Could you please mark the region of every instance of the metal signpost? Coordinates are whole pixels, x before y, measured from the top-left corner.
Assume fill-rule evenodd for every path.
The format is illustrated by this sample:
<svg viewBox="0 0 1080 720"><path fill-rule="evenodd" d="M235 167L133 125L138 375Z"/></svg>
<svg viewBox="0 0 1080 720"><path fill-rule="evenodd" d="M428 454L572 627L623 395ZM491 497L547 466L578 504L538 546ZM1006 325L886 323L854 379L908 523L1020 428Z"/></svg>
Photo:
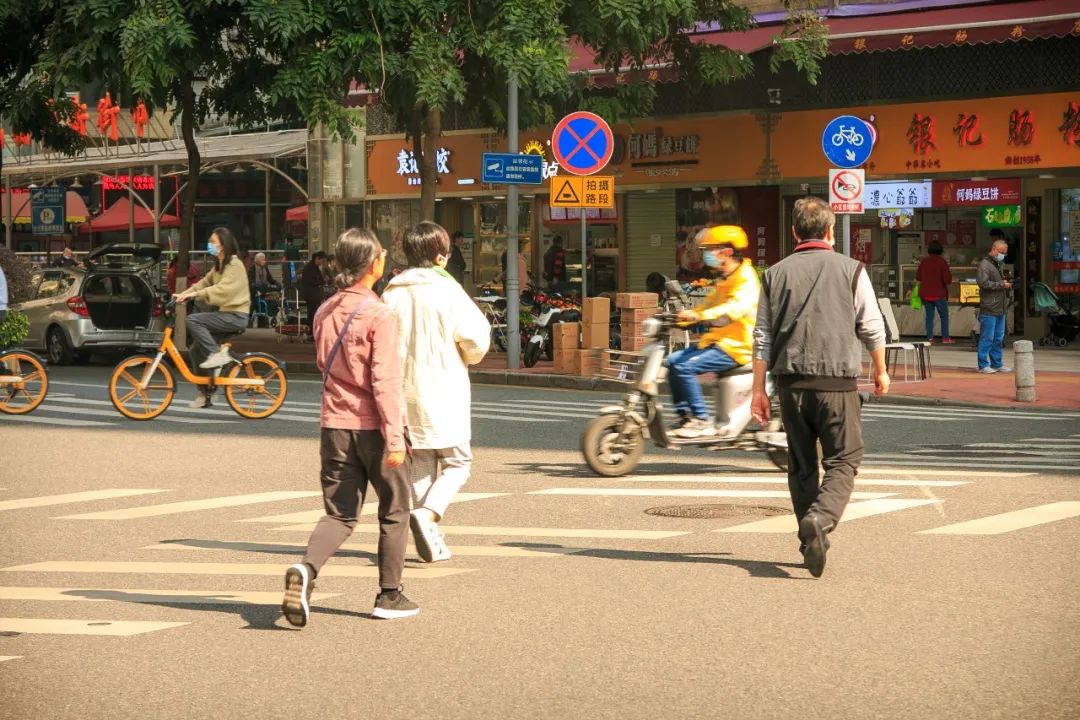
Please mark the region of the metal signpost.
<svg viewBox="0 0 1080 720"><path fill-rule="evenodd" d="M614 137L609 125L598 115L585 111L578 111L569 114L559 121L553 132L551 144L554 156L562 169L576 176L589 176L603 169L609 162L614 149ZM551 178L551 201L553 207L581 207L582 300L587 297L587 266L588 262L586 206L581 205L555 204L556 194L556 180L566 178ZM603 207L613 207L614 197L614 182L611 178L610 204ZM577 191L577 198L581 203L584 190L581 186ZM568 186L560 185L558 190L563 191Z"/></svg>
<svg viewBox="0 0 1080 720"><path fill-rule="evenodd" d="M842 215L842 250L845 255L851 256L850 213L863 213L863 192L865 185L864 170L855 170L869 159L878 135L873 126L860 118L848 114L835 118L826 125L822 137L822 151L834 168L829 172L830 203L835 213Z"/></svg>
<svg viewBox="0 0 1080 720"><path fill-rule="evenodd" d="M60 235L64 234L66 188L62 186L52 186L31 189L31 207L32 233L36 235Z"/></svg>

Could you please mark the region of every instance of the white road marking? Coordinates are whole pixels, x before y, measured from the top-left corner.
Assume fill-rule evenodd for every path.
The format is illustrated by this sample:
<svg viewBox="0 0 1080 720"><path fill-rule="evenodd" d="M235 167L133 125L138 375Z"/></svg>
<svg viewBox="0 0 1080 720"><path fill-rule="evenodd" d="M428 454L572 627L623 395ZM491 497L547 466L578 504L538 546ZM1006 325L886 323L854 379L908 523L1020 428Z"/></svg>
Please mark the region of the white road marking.
<svg viewBox="0 0 1080 720"><path fill-rule="evenodd" d="M137 603L216 604L278 605L282 598L282 592L232 591L210 590L166 590L70 587L0 586L0 600L15 601L85 601L98 602L117 601ZM323 593L313 592L311 600L323 600L337 596L341 593Z"/></svg>
<svg viewBox="0 0 1080 720"><path fill-rule="evenodd" d="M1053 457L1080 457L1080 448L1064 450L1045 449L1039 446L1029 445L1022 449L1018 448L1010 448L974 447L965 445L954 450L943 450L939 448L917 448L909 450L908 454L924 455L931 454L939 454L943 452L955 452L962 456L969 455L977 457L985 455L993 456L1000 456L1004 459L1009 459L1013 456L1022 455L1034 458Z"/></svg>
<svg viewBox="0 0 1080 720"><path fill-rule="evenodd" d="M522 416L534 416L570 418L594 418L596 413L577 412L567 409L567 410L551 408L537 409L519 406L510 406L500 403L478 403L474 401L471 407L486 412L496 412L505 413L513 417Z"/></svg>
<svg viewBox="0 0 1080 720"><path fill-rule="evenodd" d="M44 403L38 410L70 414L112 417L120 419L124 419L115 409L111 411L82 408L73 408L61 406L54 403ZM217 420L206 418L202 419L173 417L164 414L154 419L166 422L196 424L225 424L236 421Z"/></svg>
<svg viewBox="0 0 1080 720"><path fill-rule="evenodd" d="M205 543L221 544L219 548L195 544L186 544L181 542L167 543L158 543L142 547L141 550L192 550L243 551L250 547L257 547L267 551L276 551L282 554L290 554L306 547L308 543L249 541L241 540L212 540ZM581 551L556 547L541 550L503 545L461 545L454 543L452 547L453 556L529 558L550 557ZM376 554L378 550L377 543L352 543L346 542L339 547L344 550L351 550ZM409 548L415 550L410 540ZM280 601L280 593L276 596Z"/></svg>
<svg viewBox="0 0 1080 720"><path fill-rule="evenodd" d="M1059 459L1046 458L1041 456L1019 457L1001 457L997 463L993 457L985 457L965 458L960 450L956 455L877 454L867 455L865 459L866 464L895 463L899 461L906 461L920 466L933 467L973 467L990 468L999 467L1013 469L1076 469L1076 463L1063 458Z"/></svg>
<svg viewBox="0 0 1080 720"><path fill-rule="evenodd" d="M0 656L0 662L1 662L18 659L22 658L24 656Z"/></svg>
<svg viewBox="0 0 1080 720"><path fill-rule="evenodd" d="M965 448L977 448L1036 449L1040 450L1047 449L1054 449L1075 450L1080 451L1080 439L1075 440L1063 439L1033 438L1025 440L1021 443L973 443L964 445Z"/></svg>
<svg viewBox="0 0 1080 720"><path fill-rule="evenodd" d="M274 491L268 492L212 498L97 512L58 517L53 519L78 520L123 520L177 514L196 511L254 504L268 502L321 496L322 492L312 491Z"/></svg>
<svg viewBox="0 0 1080 720"><path fill-rule="evenodd" d="M738 484L771 484L787 486L788 481L786 477L751 476L714 478L694 476L666 475L620 478L627 482L699 483ZM900 487L955 487L970 484L966 481L889 479L870 479L859 477L855 479L855 485L893 486Z"/></svg>
<svg viewBox="0 0 1080 720"><path fill-rule="evenodd" d="M104 427L116 425L115 423L103 422L91 420L82 420L55 418L43 416L37 416L32 415L0 415L0 424L7 422L53 425L71 427ZM121 417L117 414L117 418Z"/></svg>
<svg viewBox="0 0 1080 720"><path fill-rule="evenodd" d="M921 531L917 534L985 535L995 535L1080 516L1080 501L1062 501L1028 508Z"/></svg>
<svg viewBox="0 0 1080 720"><path fill-rule="evenodd" d="M912 476L927 475L946 477L997 478L1011 478L1028 477L1036 474L1029 472L992 472L973 470L949 470L906 468L891 466L876 466L872 467L860 466L858 474L892 474Z"/></svg>
<svg viewBox="0 0 1080 720"><path fill-rule="evenodd" d="M190 624L186 622L152 622L138 621L50 619L42 618L0 618L0 633L117 636L130 636L184 626Z"/></svg>
<svg viewBox="0 0 1080 720"><path fill-rule="evenodd" d="M552 488L526 493L532 495L610 496L661 497L701 497L724 498L790 498L788 490L777 491L769 490L744 490L641 488L589 488ZM855 492L850 496L854 499L873 499L893 496L897 493L877 493Z"/></svg>
<svg viewBox="0 0 1080 720"><path fill-rule="evenodd" d="M159 489L109 489L45 496L31 497L0 501L0 511L6 510L21 509L100 500L145 495L170 491Z"/></svg>
<svg viewBox="0 0 1080 720"><path fill-rule="evenodd" d="M237 563L182 563L119 561L48 561L24 565L0 568L0 572L98 573L137 574L173 574L217 576L224 575L267 576L271 577L284 576L285 566L281 564ZM319 572L321 577L378 578L379 568L373 565L351 565L338 562L329 564ZM472 572L471 568L425 567L405 568L405 577L413 579L430 579Z"/></svg>
<svg viewBox="0 0 1080 720"><path fill-rule="evenodd" d="M237 522L278 523L314 523L320 520L325 514L324 509L320 509L242 519ZM509 493L493 493L459 492L452 498L452 503L456 503L479 500L504 496ZM360 515L372 515L377 513L377 500L373 502L366 502L361 509Z"/></svg>
<svg viewBox="0 0 1080 720"><path fill-rule="evenodd" d="M863 518L941 502L935 499L876 499L853 503L847 506L842 517L841 522ZM786 514L748 523L713 530L713 532L769 533L795 533L798 529L794 514Z"/></svg>
<svg viewBox="0 0 1080 720"><path fill-rule="evenodd" d="M440 525L440 530L448 536L462 535L492 536L518 538L582 538L605 539L656 540L692 534L688 531L614 529L582 529L484 526L448 526ZM313 528L312 523L275 528L271 531L296 532L310 532ZM375 524L365 524L356 526L354 533L379 533L379 526Z"/></svg>

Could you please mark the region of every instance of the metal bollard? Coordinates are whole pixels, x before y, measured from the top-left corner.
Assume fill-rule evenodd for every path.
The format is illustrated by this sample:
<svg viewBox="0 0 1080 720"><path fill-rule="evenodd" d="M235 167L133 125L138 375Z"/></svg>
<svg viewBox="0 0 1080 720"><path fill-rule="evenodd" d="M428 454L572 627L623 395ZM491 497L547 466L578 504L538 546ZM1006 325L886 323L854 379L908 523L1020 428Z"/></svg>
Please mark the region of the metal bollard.
<svg viewBox="0 0 1080 720"><path fill-rule="evenodd" d="M1020 340L1013 343L1014 355L1014 374L1016 389L1016 400L1020 402L1036 402L1035 379L1035 367L1033 349L1033 342L1026 340Z"/></svg>

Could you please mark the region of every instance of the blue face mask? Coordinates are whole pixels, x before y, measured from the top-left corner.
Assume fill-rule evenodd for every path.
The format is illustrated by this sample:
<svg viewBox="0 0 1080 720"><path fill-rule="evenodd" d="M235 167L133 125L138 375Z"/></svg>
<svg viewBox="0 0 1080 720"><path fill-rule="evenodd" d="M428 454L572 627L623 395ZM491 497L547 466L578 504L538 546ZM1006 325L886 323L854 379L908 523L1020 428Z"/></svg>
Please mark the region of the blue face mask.
<svg viewBox="0 0 1080 720"><path fill-rule="evenodd" d="M211 242L208 242L207 247L207 251L210 256L214 257L218 257L218 246L217 246Z"/></svg>
<svg viewBox="0 0 1080 720"><path fill-rule="evenodd" d="M999 262L1003 262L1006 257L1006 254L1000 253L999 253L995 255L995 259Z"/></svg>
<svg viewBox="0 0 1080 720"><path fill-rule="evenodd" d="M721 259L717 257L714 253L707 251L703 255L704 264L711 269L719 269L721 266Z"/></svg>

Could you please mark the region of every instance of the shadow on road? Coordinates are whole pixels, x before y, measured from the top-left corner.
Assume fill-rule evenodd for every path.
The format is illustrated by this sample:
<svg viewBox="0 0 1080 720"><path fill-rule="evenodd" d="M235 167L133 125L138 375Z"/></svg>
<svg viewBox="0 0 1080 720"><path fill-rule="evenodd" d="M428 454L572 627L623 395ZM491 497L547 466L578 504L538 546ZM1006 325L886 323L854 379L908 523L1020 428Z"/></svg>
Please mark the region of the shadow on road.
<svg viewBox="0 0 1080 720"><path fill-rule="evenodd" d="M664 475L702 475L728 473L737 473L741 475L778 475L780 471L772 467L758 468L749 468L741 466L706 463L645 462L626 477L644 477ZM524 463L512 463L508 465L524 472L545 474L553 478L609 480L619 481L622 477L605 478L591 471L583 461L579 463L554 463L546 462Z"/></svg>

